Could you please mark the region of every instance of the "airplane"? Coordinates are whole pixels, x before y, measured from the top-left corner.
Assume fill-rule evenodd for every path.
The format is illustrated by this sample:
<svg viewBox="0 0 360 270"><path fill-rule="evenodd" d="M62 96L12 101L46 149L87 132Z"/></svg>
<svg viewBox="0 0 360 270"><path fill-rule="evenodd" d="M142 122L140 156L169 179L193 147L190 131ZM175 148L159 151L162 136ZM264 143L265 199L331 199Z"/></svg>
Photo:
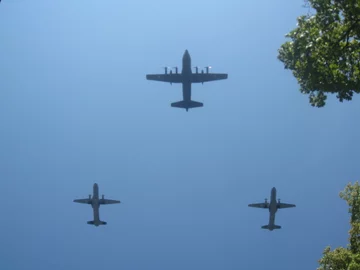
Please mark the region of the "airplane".
<svg viewBox="0 0 360 270"><path fill-rule="evenodd" d="M250 204L247 206L252 207L268 209L270 213L269 224L261 227L263 229L267 229L271 231L275 229L281 229L281 226L275 225L275 213L276 213L278 209L296 207L296 205L292 204L282 203L281 204L280 199L276 200L276 189L274 186L271 191L271 195L270 202L268 202L266 198L264 203L260 203Z"/></svg>
<svg viewBox="0 0 360 270"><path fill-rule="evenodd" d="M182 72L178 74L178 69L176 66L174 74L171 69L168 74L168 67L164 67L165 69L165 74L160 74L146 75L146 80L151 80L167 82L171 83L182 83L183 93L183 100L177 102L171 103L171 107L183 108L187 111L191 108L202 107L203 103L191 100L191 83L202 83L217 80L227 79L228 74L223 74L209 73L211 66L205 67L206 71L205 73L203 69L200 73L199 71L199 67L195 67L195 73L192 73L191 64L191 58L188 50L185 50L182 61Z"/></svg>
<svg viewBox="0 0 360 270"><path fill-rule="evenodd" d="M98 226L101 225L106 225L107 223L108 222L101 221L99 215L99 209L100 205L121 203L119 202L121 201L115 200L105 199L103 194L101 200L99 197L99 190L98 185L96 182L93 186L93 194L92 198L90 193L89 198L85 199L77 199L73 201L79 203L89 204L92 206L93 210L94 220L92 221L88 221L87 224Z"/></svg>

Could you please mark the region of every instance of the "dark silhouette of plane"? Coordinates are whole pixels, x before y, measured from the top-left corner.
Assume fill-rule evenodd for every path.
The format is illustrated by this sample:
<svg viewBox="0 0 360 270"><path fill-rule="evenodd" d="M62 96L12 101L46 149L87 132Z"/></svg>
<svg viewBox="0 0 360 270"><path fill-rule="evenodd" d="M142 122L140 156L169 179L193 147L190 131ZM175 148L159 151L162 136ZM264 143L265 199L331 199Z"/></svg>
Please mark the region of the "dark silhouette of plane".
<svg viewBox="0 0 360 270"><path fill-rule="evenodd" d="M100 205L107 204L114 204L119 203L121 202L117 200L113 200L105 199L103 194L101 200L99 197L98 185L95 183L93 186L93 196L89 195L89 198L85 199L77 199L73 201L79 203L89 204L92 206L93 210L94 220L92 221L88 221L87 224L89 224L97 226L102 225L106 225L107 223L103 221L101 221L99 215L99 211Z"/></svg>
<svg viewBox="0 0 360 270"><path fill-rule="evenodd" d="M202 107L203 103L191 100L191 83L201 83L218 80L227 79L228 75L227 74L223 74L209 73L210 66L205 67L206 71L205 73L203 69L200 73L198 67L195 67L196 71L195 73L192 73L191 64L191 58L189 54L188 50L186 50L183 56L182 63L183 64L181 73L178 73L178 69L176 66L174 74L171 69L169 73L168 72L169 67L165 67L165 74L160 74L146 75L147 80L151 80L167 82L171 83L182 83L183 89L183 100L178 102L170 103L172 107L184 108L187 112L190 108Z"/></svg>
<svg viewBox="0 0 360 270"><path fill-rule="evenodd" d="M271 231L275 229L281 229L281 226L275 225L275 215L278 209L294 207L297 205L291 204L282 203L281 204L280 199L276 200L276 189L274 186L271 191L271 195L270 202L269 204L266 198L264 203L259 203L251 204L247 205L250 207L254 207L268 209L270 213L269 224L261 227L263 229L267 229Z"/></svg>

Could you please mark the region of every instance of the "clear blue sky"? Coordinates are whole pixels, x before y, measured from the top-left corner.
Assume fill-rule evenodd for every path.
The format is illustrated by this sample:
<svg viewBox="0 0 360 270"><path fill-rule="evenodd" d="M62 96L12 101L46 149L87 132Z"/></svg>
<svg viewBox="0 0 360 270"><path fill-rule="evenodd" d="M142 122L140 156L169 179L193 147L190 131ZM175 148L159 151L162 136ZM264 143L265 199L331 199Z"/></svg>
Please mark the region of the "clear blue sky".
<svg viewBox="0 0 360 270"><path fill-rule="evenodd" d="M40 270L117 269L151 270L206 269L292 270L315 269L326 245L335 247L347 244L348 216L346 203L337 196L347 183L359 179L359 125L360 101L357 95L352 102L340 103L330 96L324 109L312 108L291 74L277 59L277 50L286 39L284 35L296 26L296 17L308 11L302 7L303 1L276 0L240 1L235 0L163 1L3 0L0 6L0 172L2 217L0 223L0 269L8 270L36 269ZM169 107L170 103L181 100L181 86L145 80L145 74L162 72L161 66L180 66L184 50L189 49L193 65L213 65L212 71L229 73L228 80L193 86L193 99L204 103L204 107L188 111ZM276 222L283 229L271 232L259 228L268 223L268 211L246 207L250 203L263 202L275 185L283 202L296 204L298 208L281 210L277 213ZM120 199L123 204L100 207L101 219L108 222L108 226L94 227L85 223L93 218L91 207L73 203L72 199L88 197L95 181L99 184L100 193L111 199Z"/></svg>

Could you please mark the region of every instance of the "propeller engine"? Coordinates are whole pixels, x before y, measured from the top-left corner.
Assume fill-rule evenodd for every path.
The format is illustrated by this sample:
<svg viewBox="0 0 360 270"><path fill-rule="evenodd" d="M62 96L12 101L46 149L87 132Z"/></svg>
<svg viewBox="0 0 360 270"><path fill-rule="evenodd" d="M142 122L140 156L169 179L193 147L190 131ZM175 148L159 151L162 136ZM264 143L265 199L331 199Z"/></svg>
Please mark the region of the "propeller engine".
<svg viewBox="0 0 360 270"><path fill-rule="evenodd" d="M281 203L279 198L278 200L278 204L280 204Z"/></svg>
<svg viewBox="0 0 360 270"><path fill-rule="evenodd" d="M265 199L265 204L269 203L268 202L268 199L266 197Z"/></svg>
<svg viewBox="0 0 360 270"><path fill-rule="evenodd" d="M168 74L168 70L171 68L166 66L164 67L163 67L165 71L165 74Z"/></svg>
<svg viewBox="0 0 360 270"><path fill-rule="evenodd" d="M199 67L197 66L193 67L195 68L195 72L198 73ZM203 71L202 70L202 72L203 72Z"/></svg>
<svg viewBox="0 0 360 270"><path fill-rule="evenodd" d="M172 68L175 69L175 73L178 74L178 67L177 66Z"/></svg>
<svg viewBox="0 0 360 270"><path fill-rule="evenodd" d="M102 199L104 200L104 195L102 195Z"/></svg>
<svg viewBox="0 0 360 270"><path fill-rule="evenodd" d="M89 194L89 199L91 199L91 194Z"/></svg>
<svg viewBox="0 0 360 270"><path fill-rule="evenodd" d="M213 67L209 66L206 66L205 69L206 69L206 73L209 73L209 70Z"/></svg>

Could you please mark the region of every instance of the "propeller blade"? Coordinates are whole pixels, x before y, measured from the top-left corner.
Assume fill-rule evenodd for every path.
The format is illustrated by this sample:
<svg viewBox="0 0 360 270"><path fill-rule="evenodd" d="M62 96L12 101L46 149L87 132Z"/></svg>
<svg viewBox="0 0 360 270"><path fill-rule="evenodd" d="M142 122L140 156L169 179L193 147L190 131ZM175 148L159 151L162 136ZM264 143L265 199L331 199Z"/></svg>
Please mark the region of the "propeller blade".
<svg viewBox="0 0 360 270"><path fill-rule="evenodd" d="M175 72L178 73L178 67L176 66L172 68L175 69Z"/></svg>
<svg viewBox="0 0 360 270"><path fill-rule="evenodd" d="M167 74L169 69L172 69L170 68L171 67L165 66L161 68L165 69L165 74Z"/></svg>
<svg viewBox="0 0 360 270"><path fill-rule="evenodd" d="M205 69L206 69L206 73L209 73L209 70L213 67L209 66L206 66Z"/></svg>
<svg viewBox="0 0 360 270"><path fill-rule="evenodd" d="M198 66L194 66L196 73L198 73L199 67Z"/></svg>

